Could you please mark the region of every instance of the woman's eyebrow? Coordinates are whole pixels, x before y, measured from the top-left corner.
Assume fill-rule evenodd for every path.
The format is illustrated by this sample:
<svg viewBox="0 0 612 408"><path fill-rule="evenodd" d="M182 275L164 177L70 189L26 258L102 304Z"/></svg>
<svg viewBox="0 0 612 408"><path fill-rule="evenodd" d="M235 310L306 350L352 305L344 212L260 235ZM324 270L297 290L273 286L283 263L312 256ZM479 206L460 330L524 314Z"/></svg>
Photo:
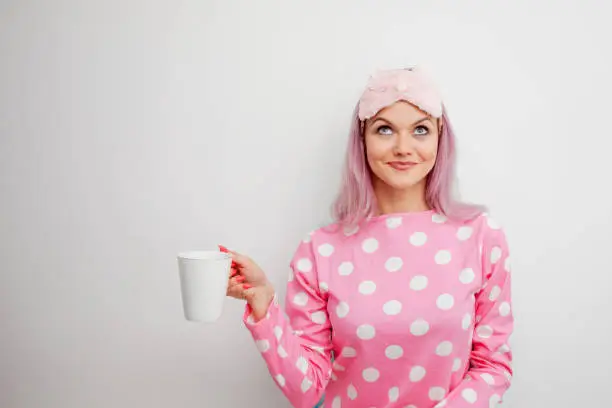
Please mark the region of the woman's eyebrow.
<svg viewBox="0 0 612 408"><path fill-rule="evenodd" d="M419 124L426 121L430 121L431 123L431 118L430 116L426 116L422 118L413 123L412 126ZM391 124L393 123L383 117L379 117L372 122L372 125L376 123L378 121L383 121L389 124Z"/></svg>

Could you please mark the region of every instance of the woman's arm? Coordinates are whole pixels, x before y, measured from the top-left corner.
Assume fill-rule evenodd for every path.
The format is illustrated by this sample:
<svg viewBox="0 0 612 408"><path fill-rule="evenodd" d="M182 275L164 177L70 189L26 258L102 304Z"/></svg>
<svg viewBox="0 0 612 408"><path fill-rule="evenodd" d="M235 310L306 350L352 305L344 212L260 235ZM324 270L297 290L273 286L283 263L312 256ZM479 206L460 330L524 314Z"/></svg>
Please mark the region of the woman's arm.
<svg viewBox="0 0 612 408"><path fill-rule="evenodd" d="M327 297L319 291L315 259L311 244L302 242L298 248L290 265L291 271L286 294L285 308L288 319L284 315L275 295L264 317L259 320L254 317L252 308L247 304L244 316L245 325L250 331L276 383L293 406L311 408L318 403L329 381L331 374L331 327L327 312Z"/></svg>
<svg viewBox="0 0 612 408"><path fill-rule="evenodd" d="M509 347L508 340L513 331L514 321L511 304L511 281L508 246L503 230L484 227L487 229L483 239L482 263L483 267L483 287L476 295L476 323L474 329L473 347L470 357L470 366L462 382L436 407L463 408L496 408L509 387L513 372L511 364L512 360L512 353Z"/></svg>

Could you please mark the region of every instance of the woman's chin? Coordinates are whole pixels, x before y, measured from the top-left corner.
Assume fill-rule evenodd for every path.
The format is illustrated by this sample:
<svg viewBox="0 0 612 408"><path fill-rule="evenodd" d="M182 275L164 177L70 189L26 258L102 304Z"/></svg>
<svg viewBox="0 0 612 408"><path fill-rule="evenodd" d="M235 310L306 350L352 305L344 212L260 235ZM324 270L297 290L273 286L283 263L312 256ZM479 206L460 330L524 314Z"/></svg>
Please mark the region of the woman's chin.
<svg viewBox="0 0 612 408"><path fill-rule="evenodd" d="M417 185L419 181L411 177L391 177L383 180L385 184L395 190L405 190L410 189Z"/></svg>

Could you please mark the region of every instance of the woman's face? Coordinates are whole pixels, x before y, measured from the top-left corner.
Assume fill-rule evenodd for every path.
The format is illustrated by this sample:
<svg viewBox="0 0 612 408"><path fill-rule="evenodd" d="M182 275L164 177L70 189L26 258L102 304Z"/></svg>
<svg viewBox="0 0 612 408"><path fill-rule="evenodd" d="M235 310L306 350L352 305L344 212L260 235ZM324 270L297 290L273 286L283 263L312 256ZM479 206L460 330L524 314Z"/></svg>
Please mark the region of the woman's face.
<svg viewBox="0 0 612 408"><path fill-rule="evenodd" d="M365 122L364 137L366 157L376 183L381 181L394 189L403 190L412 188L416 186L424 187L427 175L433 168L436 160L439 136L438 120L427 114L408 102L400 101L383 109L375 116Z"/></svg>

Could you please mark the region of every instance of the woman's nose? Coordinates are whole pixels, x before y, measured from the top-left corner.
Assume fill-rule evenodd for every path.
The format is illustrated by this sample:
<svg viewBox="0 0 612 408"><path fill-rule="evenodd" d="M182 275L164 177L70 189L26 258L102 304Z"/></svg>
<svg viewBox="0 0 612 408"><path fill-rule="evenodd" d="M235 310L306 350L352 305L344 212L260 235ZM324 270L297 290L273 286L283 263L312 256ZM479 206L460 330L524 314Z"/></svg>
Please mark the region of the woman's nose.
<svg viewBox="0 0 612 408"><path fill-rule="evenodd" d="M407 155L413 153L414 149L414 140L411 134L407 132L401 132L397 134L394 149L396 154Z"/></svg>

